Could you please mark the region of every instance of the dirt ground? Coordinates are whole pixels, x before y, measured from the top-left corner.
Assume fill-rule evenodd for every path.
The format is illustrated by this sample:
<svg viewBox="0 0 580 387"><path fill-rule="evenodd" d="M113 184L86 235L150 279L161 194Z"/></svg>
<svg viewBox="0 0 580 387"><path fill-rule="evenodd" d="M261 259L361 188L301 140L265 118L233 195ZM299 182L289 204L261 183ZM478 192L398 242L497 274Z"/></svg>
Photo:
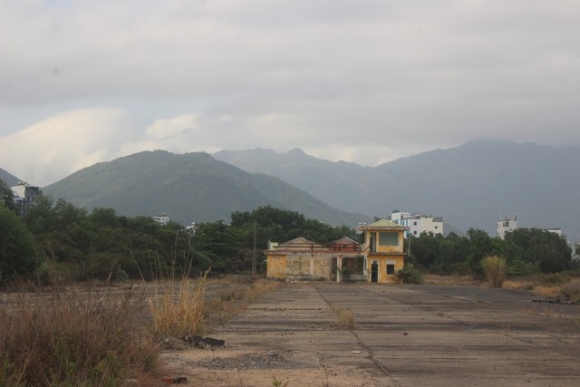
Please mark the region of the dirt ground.
<svg viewBox="0 0 580 387"><path fill-rule="evenodd" d="M469 286L415 286L314 283L287 283L250 306L234 320L212 332L211 336L226 341L222 348L165 351L162 357L171 376L186 376L190 386L283 386L287 381L287 387L308 386L429 386L433 387L472 386L555 386L580 386L580 306L534 303L531 293ZM338 327L333 307L353 311L357 327L351 331Z"/></svg>

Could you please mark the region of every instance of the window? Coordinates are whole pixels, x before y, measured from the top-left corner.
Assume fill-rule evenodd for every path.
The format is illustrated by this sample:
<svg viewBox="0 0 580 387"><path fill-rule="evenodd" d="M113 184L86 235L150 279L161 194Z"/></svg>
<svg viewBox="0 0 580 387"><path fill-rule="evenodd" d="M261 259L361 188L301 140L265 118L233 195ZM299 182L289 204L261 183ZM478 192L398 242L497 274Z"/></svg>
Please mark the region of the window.
<svg viewBox="0 0 580 387"><path fill-rule="evenodd" d="M379 245L384 246L397 246L399 243L398 233L394 232L380 232L379 235Z"/></svg>
<svg viewBox="0 0 580 387"><path fill-rule="evenodd" d="M415 222L414 220L413 225L416 226L417 224L416 220Z"/></svg>
<svg viewBox="0 0 580 387"><path fill-rule="evenodd" d="M413 231L413 234L416 235L417 235L417 231Z"/></svg>
<svg viewBox="0 0 580 387"><path fill-rule="evenodd" d="M393 264L387 264L386 267L387 275L394 275L395 273L395 265Z"/></svg>

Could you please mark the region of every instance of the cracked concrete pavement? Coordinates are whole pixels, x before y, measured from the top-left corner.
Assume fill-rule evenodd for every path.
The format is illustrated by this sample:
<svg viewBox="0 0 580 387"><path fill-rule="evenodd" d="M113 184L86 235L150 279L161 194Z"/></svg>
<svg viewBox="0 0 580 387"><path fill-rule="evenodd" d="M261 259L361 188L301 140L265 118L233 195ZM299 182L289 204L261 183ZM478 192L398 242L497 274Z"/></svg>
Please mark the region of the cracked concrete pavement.
<svg viewBox="0 0 580 387"><path fill-rule="evenodd" d="M271 386L273 379L287 381L289 386L446 386L495 386L580 386L580 305L551 305L533 303L531 293L467 286L412 286L361 284L312 283L285 283L250 306L226 325L215 330L211 336L225 340L226 347L213 350L190 350L165 353L164 357L172 370L188 376L191 384L223 386ZM356 326L352 331L339 328L332 307L351 311L355 314ZM256 361L243 368L236 366L236 360L251 354L263 354L265 362ZM229 360L219 370L201 366L216 358ZM268 366L268 356L296 365L285 367Z"/></svg>

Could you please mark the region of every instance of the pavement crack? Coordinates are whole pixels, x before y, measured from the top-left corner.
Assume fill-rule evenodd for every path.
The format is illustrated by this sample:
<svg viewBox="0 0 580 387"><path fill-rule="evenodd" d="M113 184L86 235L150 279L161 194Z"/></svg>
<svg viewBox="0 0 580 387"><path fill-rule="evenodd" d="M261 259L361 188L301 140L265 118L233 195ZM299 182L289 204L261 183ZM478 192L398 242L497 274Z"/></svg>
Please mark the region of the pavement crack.
<svg viewBox="0 0 580 387"><path fill-rule="evenodd" d="M369 357L377 367L383 372L385 376L389 377L390 380L395 386L400 387L400 385L390 374L387 368L383 365L381 363L375 356L372 350L369 346L365 344L354 330L348 330L356 339L361 347L368 353ZM328 304L329 310L333 308L328 300L320 291L315 285L314 288L318 293L323 300Z"/></svg>

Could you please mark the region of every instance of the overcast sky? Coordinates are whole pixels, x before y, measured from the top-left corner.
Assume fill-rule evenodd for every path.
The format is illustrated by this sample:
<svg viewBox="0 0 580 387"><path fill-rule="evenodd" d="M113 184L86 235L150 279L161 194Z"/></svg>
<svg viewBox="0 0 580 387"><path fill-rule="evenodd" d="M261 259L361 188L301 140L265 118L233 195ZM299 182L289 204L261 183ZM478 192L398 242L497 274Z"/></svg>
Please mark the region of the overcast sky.
<svg viewBox="0 0 580 387"><path fill-rule="evenodd" d="M433 149L452 147L476 138L493 138L558 146L580 144L580 0L467 0L463 1L441 0L406 1L396 0L197 0L9 0L0 2L0 166L28 183L44 186L58 180L83 167L144 150L165 149L176 153L263 148L284 152L297 147L314 156L335 161L342 160L373 166L387 161Z"/></svg>

